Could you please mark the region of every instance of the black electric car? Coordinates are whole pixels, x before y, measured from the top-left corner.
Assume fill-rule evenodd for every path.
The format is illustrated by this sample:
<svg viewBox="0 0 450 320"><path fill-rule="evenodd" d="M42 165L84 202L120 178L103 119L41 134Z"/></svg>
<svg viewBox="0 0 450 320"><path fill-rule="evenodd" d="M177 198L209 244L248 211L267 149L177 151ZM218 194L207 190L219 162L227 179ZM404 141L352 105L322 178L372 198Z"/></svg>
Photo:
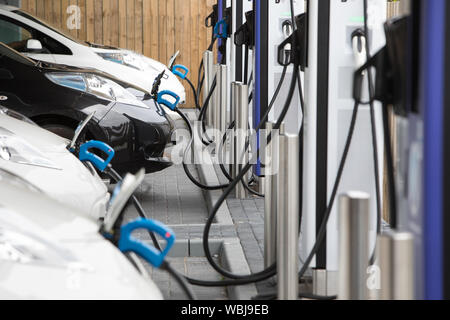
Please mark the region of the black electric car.
<svg viewBox="0 0 450 320"><path fill-rule="evenodd" d="M0 42L0 104L24 115L42 127L65 138L71 139L78 124L90 114L95 112L95 117L86 130L86 140L96 139L105 142L115 149L116 156L112 164L121 173L129 172L133 173L144 167L148 173L160 171L172 165L170 161L164 157L164 151L171 138L173 126L161 107L142 90L96 70L82 69L34 61Z"/></svg>

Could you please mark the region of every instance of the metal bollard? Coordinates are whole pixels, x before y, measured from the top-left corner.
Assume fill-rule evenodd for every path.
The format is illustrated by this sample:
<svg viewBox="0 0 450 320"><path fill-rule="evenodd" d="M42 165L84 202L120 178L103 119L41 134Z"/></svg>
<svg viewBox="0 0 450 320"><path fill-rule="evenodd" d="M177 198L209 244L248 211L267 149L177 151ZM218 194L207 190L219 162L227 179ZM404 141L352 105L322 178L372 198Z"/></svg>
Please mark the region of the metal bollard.
<svg viewBox="0 0 450 320"><path fill-rule="evenodd" d="M204 71L205 77L204 84L203 103L205 103L211 89L213 83L215 72L213 63L214 59L213 51L205 51L203 55L204 67ZM215 100L211 97L208 109L206 118L206 122L207 126L211 126L214 114L213 113Z"/></svg>
<svg viewBox="0 0 450 320"><path fill-rule="evenodd" d="M340 197L339 218L339 255L340 259L339 268L339 284L338 297L342 300L367 300L368 295L367 280L367 273L369 265L369 229L370 195L360 192L350 192Z"/></svg>
<svg viewBox="0 0 450 320"><path fill-rule="evenodd" d="M234 94L235 100L234 102L236 118L236 123L235 128L236 128L234 140L234 152L235 157L234 162L235 169L233 173L236 176L246 165L249 159L248 151L245 150L246 144L248 137L248 119L249 115L248 104L248 86L241 83L234 83ZM236 188L236 197L239 199L247 199L247 191L241 183L239 183ZM244 176L243 182L248 183L248 176Z"/></svg>
<svg viewBox="0 0 450 320"><path fill-rule="evenodd" d="M214 119L213 128L220 131L220 138L216 136L216 140L221 140L224 133L227 128L227 69L227 65L215 65L217 84L214 97L215 97L215 104ZM219 143L219 141L216 142Z"/></svg>
<svg viewBox="0 0 450 320"><path fill-rule="evenodd" d="M234 151L235 153L235 130L236 126L228 133L229 141L229 150L228 154L229 168L230 175L234 180L236 177L237 172L235 163L234 161L235 157ZM235 112L237 111L235 99L235 88L237 83L232 81L231 86L230 92L231 102L231 108L229 116L230 116L230 124L234 122L236 124L237 113Z"/></svg>
<svg viewBox="0 0 450 320"><path fill-rule="evenodd" d="M277 181L279 165L279 147L278 142L280 134L284 136L284 123L278 132L272 132L275 123L269 122L266 125L267 138L272 133L272 142L266 145L264 176L265 175L264 193L265 195L265 208L264 241L264 257L265 267L268 268L276 262L276 254L277 240L276 236L277 232L277 214L278 181Z"/></svg>
<svg viewBox="0 0 450 320"><path fill-rule="evenodd" d="M379 299L384 300L412 300L415 298L414 277L414 239L411 233L386 232L378 237L379 262L380 270L380 294Z"/></svg>
<svg viewBox="0 0 450 320"><path fill-rule="evenodd" d="M299 163L299 137L295 135L284 135L279 137L279 158L280 162L278 178L278 201L277 206L278 210L277 227L277 252L278 300L298 300L299 284L298 278L299 264L298 256L299 252L299 202L298 191L300 186Z"/></svg>
<svg viewBox="0 0 450 320"><path fill-rule="evenodd" d="M230 135L230 164L231 162L230 170L230 174L233 179L237 178L238 170L238 163L236 160L236 142L237 120L239 115L240 109L240 102L237 98L237 87L243 84L240 82L231 82L231 117L230 121L236 123Z"/></svg>

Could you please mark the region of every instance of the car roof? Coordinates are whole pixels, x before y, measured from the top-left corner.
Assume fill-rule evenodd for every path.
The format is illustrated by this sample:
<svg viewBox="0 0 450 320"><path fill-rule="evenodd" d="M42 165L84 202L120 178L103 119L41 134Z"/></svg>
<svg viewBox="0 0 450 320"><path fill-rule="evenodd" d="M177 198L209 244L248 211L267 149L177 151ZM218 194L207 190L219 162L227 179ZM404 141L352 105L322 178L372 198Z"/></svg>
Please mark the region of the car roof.
<svg viewBox="0 0 450 320"><path fill-rule="evenodd" d="M14 6L8 5L0 4L0 9L7 11L13 11L21 9L19 8Z"/></svg>

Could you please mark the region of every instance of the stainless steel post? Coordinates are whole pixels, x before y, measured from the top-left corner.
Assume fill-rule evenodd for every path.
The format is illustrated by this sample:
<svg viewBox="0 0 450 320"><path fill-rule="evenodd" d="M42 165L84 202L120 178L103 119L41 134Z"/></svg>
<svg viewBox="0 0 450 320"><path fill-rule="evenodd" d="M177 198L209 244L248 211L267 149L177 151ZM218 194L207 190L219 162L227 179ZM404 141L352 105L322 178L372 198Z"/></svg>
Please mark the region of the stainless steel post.
<svg viewBox="0 0 450 320"><path fill-rule="evenodd" d="M339 218L339 255L340 259L339 268L339 284L338 297L342 300L366 300L368 296L367 279L367 275L369 264L369 227L370 195L359 192L350 192L340 197Z"/></svg>
<svg viewBox="0 0 450 320"><path fill-rule="evenodd" d="M300 186L299 177L299 137L295 135L284 135L279 137L279 158L280 164L278 178L278 201L277 205L278 209L277 229L277 260L278 282L278 300L297 300L299 291L298 273L299 269L299 252L298 248L299 236L299 202L298 191Z"/></svg>
<svg viewBox="0 0 450 320"><path fill-rule="evenodd" d="M265 188L264 192L265 196L265 215L264 238L264 257L265 267L268 268L276 262L277 254L277 240L276 236L277 232L277 215L278 179L277 181L279 166L279 136L284 134L284 123L278 132L272 132L275 123L269 121L266 125L267 138L271 133L272 137L271 143L266 144L264 163Z"/></svg>
<svg viewBox="0 0 450 320"><path fill-rule="evenodd" d="M411 233L386 232L378 237L379 262L380 272L380 294L379 299L384 300L412 300L415 298L414 277L414 239Z"/></svg>
<svg viewBox="0 0 450 320"><path fill-rule="evenodd" d="M232 82L231 87L231 117L230 121L235 123L234 129L232 130L230 142L230 149L231 169L230 173L232 178L235 179L237 176L239 168L239 163L237 159L236 133L238 129L237 124L238 118L241 111L242 106L238 94L239 91L238 87L244 84L240 82Z"/></svg>
<svg viewBox="0 0 450 320"><path fill-rule="evenodd" d="M214 72L215 72L213 64L214 56L212 51L205 51L203 55L204 69L205 78L204 83L203 100L204 104L208 96L212 86L214 78ZM214 105L215 100L211 97L206 117L206 123L208 127L212 125Z"/></svg>
<svg viewBox="0 0 450 320"><path fill-rule="evenodd" d="M249 160L248 151L245 150L246 142L249 136L248 131L248 119L249 115L248 102L248 86L241 83L235 83L234 87L235 101L234 103L236 112L236 116L234 152L235 157L234 162L236 170L235 175L243 169ZM236 188L236 197L239 199L243 199L247 198L247 192L242 183L239 183ZM243 179L245 183L249 183L247 174Z"/></svg>
<svg viewBox="0 0 450 320"><path fill-rule="evenodd" d="M215 65L217 84L215 94L215 101L214 122L213 126L215 130L219 130L221 134L220 135L221 137L216 137L216 139L221 140L222 137L225 132L227 124L227 66L225 65ZM219 143L219 141L216 142Z"/></svg>

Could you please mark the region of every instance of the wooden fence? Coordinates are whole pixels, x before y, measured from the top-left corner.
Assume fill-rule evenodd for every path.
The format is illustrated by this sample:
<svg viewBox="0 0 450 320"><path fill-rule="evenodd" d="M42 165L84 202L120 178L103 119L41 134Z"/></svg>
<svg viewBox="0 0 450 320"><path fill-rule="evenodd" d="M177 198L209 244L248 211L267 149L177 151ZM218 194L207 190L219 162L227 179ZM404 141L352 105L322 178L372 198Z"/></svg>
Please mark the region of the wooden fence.
<svg viewBox="0 0 450 320"><path fill-rule="evenodd" d="M198 70L202 55L210 42L212 30L205 28L204 23L205 17L211 12L214 0L22 0L22 9L48 22L52 25L81 40L102 44L116 46L133 50L166 64L174 52L180 50L181 54L177 61L190 68L189 78L196 83ZM189 87L185 85L187 96L187 106L193 106L193 95Z"/></svg>

